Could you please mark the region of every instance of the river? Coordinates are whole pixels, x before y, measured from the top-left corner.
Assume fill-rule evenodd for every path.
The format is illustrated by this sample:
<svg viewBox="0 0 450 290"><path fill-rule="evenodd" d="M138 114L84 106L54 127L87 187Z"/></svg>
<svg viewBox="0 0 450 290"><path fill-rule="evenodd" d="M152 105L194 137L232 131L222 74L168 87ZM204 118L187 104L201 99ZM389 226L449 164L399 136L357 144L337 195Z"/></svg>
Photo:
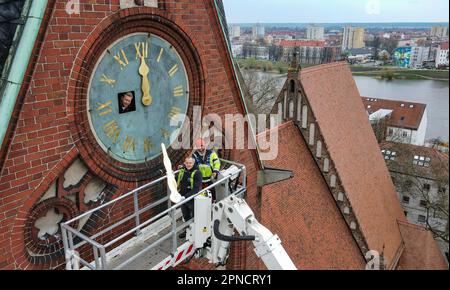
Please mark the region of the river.
<svg viewBox="0 0 450 290"><path fill-rule="evenodd" d="M428 124L426 140L439 137L445 140L449 141L449 82L444 81L422 80L394 80L390 81L377 79L372 77L356 76L354 78L360 92L361 96L365 96L395 100L400 100L427 104L428 118Z"/></svg>

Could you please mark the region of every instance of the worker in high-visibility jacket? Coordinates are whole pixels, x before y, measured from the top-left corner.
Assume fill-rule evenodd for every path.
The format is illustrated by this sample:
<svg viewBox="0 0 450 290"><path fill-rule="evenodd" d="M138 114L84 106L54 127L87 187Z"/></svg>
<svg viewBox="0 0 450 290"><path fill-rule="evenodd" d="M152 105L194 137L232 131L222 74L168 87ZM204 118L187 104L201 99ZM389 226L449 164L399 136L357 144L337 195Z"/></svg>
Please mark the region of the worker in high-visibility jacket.
<svg viewBox="0 0 450 290"><path fill-rule="evenodd" d="M213 180L217 179L220 172L221 164L220 160L217 154L214 150L207 150L205 141L202 139L198 139L195 144L196 151L194 152L193 156L199 169L202 175L203 186L204 188L212 184ZM215 201L215 191L213 188L211 191Z"/></svg>
<svg viewBox="0 0 450 290"><path fill-rule="evenodd" d="M187 199L188 198L198 193L202 188L202 176L195 163L195 159L191 157L185 158L184 166L180 170L177 176L177 181L178 189L179 193ZM186 222L194 217L194 200L191 201L181 206L183 218ZM179 238L184 238L186 234L180 234Z"/></svg>

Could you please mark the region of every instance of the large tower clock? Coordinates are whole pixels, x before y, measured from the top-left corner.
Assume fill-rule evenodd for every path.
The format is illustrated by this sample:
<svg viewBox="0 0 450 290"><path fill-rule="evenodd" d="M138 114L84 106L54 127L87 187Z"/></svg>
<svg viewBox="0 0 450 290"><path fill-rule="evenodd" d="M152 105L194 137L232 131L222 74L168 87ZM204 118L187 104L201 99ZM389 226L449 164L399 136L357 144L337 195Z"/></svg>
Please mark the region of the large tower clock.
<svg viewBox="0 0 450 290"><path fill-rule="evenodd" d="M177 136L188 109L189 99L189 82L184 63L176 49L169 42L158 36L147 33L134 33L118 39L105 50L94 68L89 84L87 108L90 126L101 148L113 158L123 163L142 163L159 157L162 143L169 147Z"/></svg>
<svg viewBox="0 0 450 290"><path fill-rule="evenodd" d="M204 95L204 80L201 62L197 50L189 36L172 22L160 16L149 14L139 14L126 17L118 17L109 25L102 26L85 41L86 47L77 58L83 61L79 64L75 63L73 77L76 81L73 90L74 102L68 102L74 117L70 128L81 157L92 171L105 180L120 187L135 186L135 182L146 181L160 176L163 169L161 143L165 144L171 159L177 164L187 154L187 150L175 150L171 145L182 135L181 128L188 128L187 122L191 120L194 106L200 106Z"/></svg>

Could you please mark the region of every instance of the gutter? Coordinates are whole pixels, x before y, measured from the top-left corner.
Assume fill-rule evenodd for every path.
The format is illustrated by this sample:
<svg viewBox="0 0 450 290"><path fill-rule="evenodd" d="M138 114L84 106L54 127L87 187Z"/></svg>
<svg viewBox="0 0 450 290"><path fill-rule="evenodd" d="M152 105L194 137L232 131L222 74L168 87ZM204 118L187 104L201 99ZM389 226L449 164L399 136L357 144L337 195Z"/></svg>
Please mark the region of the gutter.
<svg viewBox="0 0 450 290"><path fill-rule="evenodd" d="M1 97L0 110L0 144L3 147L7 130L18 98L18 95L23 84L24 77L33 51L35 42L40 29L43 17L47 6L48 0L31 0L31 5L26 18L26 22L9 71L6 80L6 84Z"/></svg>

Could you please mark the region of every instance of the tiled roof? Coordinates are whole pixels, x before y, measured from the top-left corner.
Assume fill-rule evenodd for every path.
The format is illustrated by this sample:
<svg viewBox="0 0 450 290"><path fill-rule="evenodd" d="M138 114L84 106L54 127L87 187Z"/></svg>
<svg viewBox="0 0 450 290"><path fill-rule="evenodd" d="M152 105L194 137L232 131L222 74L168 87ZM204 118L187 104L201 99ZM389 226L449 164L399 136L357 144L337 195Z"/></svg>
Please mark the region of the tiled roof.
<svg viewBox="0 0 450 290"><path fill-rule="evenodd" d="M265 165L271 167L292 170L294 174L293 179L266 186L263 189L261 204L261 223L280 236L284 247L299 269L364 269L365 262L361 252L342 216L325 181L296 125L292 121L279 126L279 137L278 157L272 161L266 161ZM258 135L259 140L265 135Z"/></svg>
<svg viewBox="0 0 450 290"><path fill-rule="evenodd" d="M374 113L379 110L384 109L393 110L393 112L389 118L387 124L394 127L411 129L416 130L419 128L427 106L424 104L410 102L391 100L382 99L369 97L364 97L362 98L366 111L370 114Z"/></svg>
<svg viewBox="0 0 450 290"><path fill-rule="evenodd" d="M449 43L447 42L443 43L440 44L440 49L443 50L449 50Z"/></svg>
<svg viewBox="0 0 450 290"><path fill-rule="evenodd" d="M447 270L448 268L444 258L435 241L430 231L421 226L411 224L407 222L399 222L399 228L405 243L405 249L399 261L397 269L402 270L420 270L424 269L429 270Z"/></svg>
<svg viewBox="0 0 450 290"><path fill-rule="evenodd" d="M406 220L399 202L388 170L369 122L359 93L351 72L346 63L341 62L307 68L302 71L300 78L311 109L314 114L328 150L334 163L343 187L359 223L363 235L370 249L381 253L384 246L384 254L388 267L392 267L402 243L402 239L397 224L397 220Z"/></svg>
<svg viewBox="0 0 450 290"><path fill-rule="evenodd" d="M326 41L314 40L281 40L279 44L281 46L300 47L304 46L315 47L321 47L325 46Z"/></svg>

